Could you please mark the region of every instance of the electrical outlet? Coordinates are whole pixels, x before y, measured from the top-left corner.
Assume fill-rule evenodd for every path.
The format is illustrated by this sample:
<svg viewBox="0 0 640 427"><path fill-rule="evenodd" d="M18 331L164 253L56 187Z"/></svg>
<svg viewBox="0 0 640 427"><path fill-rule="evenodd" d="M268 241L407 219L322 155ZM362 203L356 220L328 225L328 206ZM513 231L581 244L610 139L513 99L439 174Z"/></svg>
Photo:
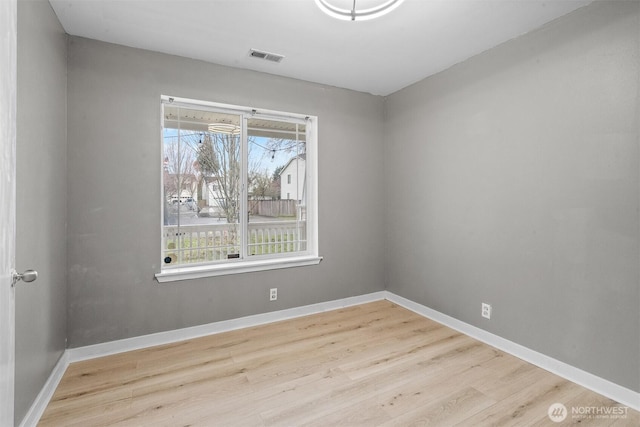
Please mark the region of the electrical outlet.
<svg viewBox="0 0 640 427"><path fill-rule="evenodd" d="M271 288L270 291L270 301L274 301L277 300L277 288Z"/></svg>
<svg viewBox="0 0 640 427"><path fill-rule="evenodd" d="M492 309L491 305L486 303L482 303L482 309L481 313L482 317L489 319L491 318L491 313Z"/></svg>

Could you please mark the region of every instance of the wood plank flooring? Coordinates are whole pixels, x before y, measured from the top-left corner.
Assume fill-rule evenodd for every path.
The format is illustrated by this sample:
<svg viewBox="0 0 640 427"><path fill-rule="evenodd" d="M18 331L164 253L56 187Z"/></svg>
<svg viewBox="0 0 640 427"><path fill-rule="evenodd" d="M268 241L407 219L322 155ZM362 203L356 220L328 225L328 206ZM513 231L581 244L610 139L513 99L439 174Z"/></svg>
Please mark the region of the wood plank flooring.
<svg viewBox="0 0 640 427"><path fill-rule="evenodd" d="M533 426L577 424L599 426L640 426L640 414L606 398L387 301L380 301L300 318L71 364L66 372L40 421L39 426L416 426ZM572 417L572 407L605 407L627 412L615 418ZM553 423L547 415L548 407L556 402L564 404L570 413L563 423Z"/></svg>

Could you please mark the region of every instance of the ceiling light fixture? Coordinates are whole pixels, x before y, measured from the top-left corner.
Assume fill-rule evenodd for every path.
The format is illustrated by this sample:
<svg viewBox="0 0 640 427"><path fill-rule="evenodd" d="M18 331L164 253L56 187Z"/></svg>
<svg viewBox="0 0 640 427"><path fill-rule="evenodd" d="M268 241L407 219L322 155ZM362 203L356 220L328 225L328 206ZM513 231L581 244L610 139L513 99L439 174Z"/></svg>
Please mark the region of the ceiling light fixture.
<svg viewBox="0 0 640 427"><path fill-rule="evenodd" d="M390 12L399 6L405 0L315 0L318 7L325 13L332 17L343 20L358 21L373 19L380 17Z"/></svg>
<svg viewBox="0 0 640 427"><path fill-rule="evenodd" d="M240 130L239 126L235 125L236 124L221 122L216 123L208 124L208 131L212 133L217 133L229 135L240 135Z"/></svg>

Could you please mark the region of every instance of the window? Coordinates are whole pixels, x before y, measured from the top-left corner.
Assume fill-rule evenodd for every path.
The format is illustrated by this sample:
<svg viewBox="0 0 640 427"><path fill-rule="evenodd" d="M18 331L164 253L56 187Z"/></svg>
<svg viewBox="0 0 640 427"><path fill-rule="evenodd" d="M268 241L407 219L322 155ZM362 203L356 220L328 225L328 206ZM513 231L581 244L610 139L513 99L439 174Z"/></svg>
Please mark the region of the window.
<svg viewBox="0 0 640 427"><path fill-rule="evenodd" d="M162 96L162 225L161 270L156 276L159 282L315 264L319 263L317 235L317 117L271 111Z"/></svg>

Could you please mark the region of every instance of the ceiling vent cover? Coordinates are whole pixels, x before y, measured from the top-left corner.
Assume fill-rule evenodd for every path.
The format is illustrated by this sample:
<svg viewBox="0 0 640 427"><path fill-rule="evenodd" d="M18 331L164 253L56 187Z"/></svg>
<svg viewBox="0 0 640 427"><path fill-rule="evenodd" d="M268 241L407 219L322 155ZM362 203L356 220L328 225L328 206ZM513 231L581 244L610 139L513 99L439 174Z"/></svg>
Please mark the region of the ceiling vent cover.
<svg viewBox="0 0 640 427"><path fill-rule="evenodd" d="M251 57L264 60L278 63L282 61L285 57L282 55L277 54L263 51L261 51L254 49L250 49L249 54Z"/></svg>

